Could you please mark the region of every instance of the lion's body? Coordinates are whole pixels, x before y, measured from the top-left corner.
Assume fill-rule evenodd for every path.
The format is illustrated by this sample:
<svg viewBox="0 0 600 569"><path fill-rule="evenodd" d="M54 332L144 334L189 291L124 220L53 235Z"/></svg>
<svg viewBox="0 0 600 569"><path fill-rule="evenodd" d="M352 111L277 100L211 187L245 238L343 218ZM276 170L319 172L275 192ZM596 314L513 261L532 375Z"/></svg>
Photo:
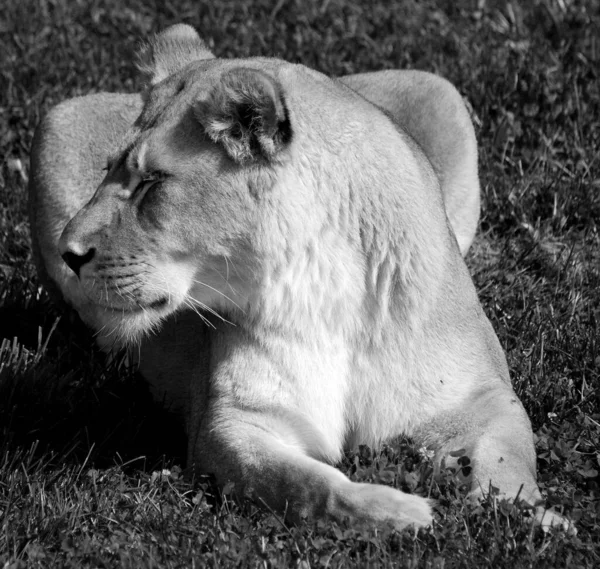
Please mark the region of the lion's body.
<svg viewBox="0 0 600 569"><path fill-rule="evenodd" d="M389 75L381 82L404 94L399 106L386 88L370 93L379 76L348 77L343 81L380 104L413 134L423 149L383 112L346 87L306 68L268 59L218 61L204 54L194 58L194 37L182 26L155 42L155 73L140 116L125 135L139 108L136 97L106 98L112 125L95 137L105 119L94 119L92 131L72 131L82 140L65 142L72 155L59 166L51 162L64 130L62 110L73 110L83 99L56 110L38 135L33 157L32 225L43 271L89 325L98 331L103 342L141 340L141 370L157 393L185 416L189 439L189 462L295 516L326 515L392 523L396 527L428 524L431 516L427 501L383 486L353 484L331 466L346 445L374 444L403 433L436 451L438 460L461 448L471 462L466 474L475 496L492 483L506 495L538 502L531 424L512 390L502 349L482 309L446 217L444 198L459 228L461 200L467 213L462 239L464 252L472 240L478 207L475 146L470 121L455 90L443 86L432 96L426 92L443 83L425 75ZM181 30L189 61L172 60L168 52ZM206 314L212 327L205 326L192 309L199 305L222 315ZM104 182L98 171L107 152L113 157ZM424 100L435 108L420 120ZM160 326L158 336L144 337L147 330ZM435 121L444 123L440 137L435 134ZM90 168L73 182L79 167ZM453 140L463 131L463 147ZM117 149L113 133L124 137ZM444 108L455 112L443 122ZM88 205L94 183L100 186Z"/></svg>
<svg viewBox="0 0 600 569"><path fill-rule="evenodd" d="M408 133L416 140L431 163L440 183L447 215L458 242L463 257L472 243L479 219L480 199L477 157L477 143L470 118L461 96L450 83L438 76L428 73L409 70L400 72L393 70L359 74L340 78L341 81L384 110Z"/></svg>

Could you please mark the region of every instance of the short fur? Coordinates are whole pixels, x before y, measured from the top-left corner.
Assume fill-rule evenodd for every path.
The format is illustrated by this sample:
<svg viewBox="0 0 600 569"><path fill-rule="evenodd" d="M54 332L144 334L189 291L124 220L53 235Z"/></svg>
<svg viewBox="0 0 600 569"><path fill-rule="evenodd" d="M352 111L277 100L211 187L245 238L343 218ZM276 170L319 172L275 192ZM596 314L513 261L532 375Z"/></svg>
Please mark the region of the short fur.
<svg viewBox="0 0 600 569"><path fill-rule="evenodd" d="M221 60L206 57L204 43L191 48L192 29L180 26L158 36L152 47L156 68L139 117L126 134L141 104L134 98L97 95L123 140L113 149L113 133L91 115L89 98L74 100L53 110L37 133L32 156L31 213L39 270L99 335L103 344L140 342L141 369L158 394L184 415L189 438L189 464L214 473L221 482L233 481L239 493L250 493L291 517L326 516L393 525L397 529L431 523L430 502L385 486L353 483L333 467L344 447L362 443L373 445L403 433L435 451L436 461L457 466L456 450L463 449L472 469L462 471L474 497L494 485L507 497L517 496L537 507L541 497L535 481L535 456L530 422L511 387L504 354L480 304L446 217L444 199L455 227L461 227L459 213L447 204L465 203L464 252L472 239L478 206L475 145L470 122L456 90L429 74L362 75L335 81L304 67L273 59ZM73 133L82 140L68 154L60 150L60 141ZM110 152L110 170L100 182L100 157ZM83 123L72 129L72 110L82 109ZM550 512L543 523L563 523L562 517ZM356 92L385 108L387 115ZM389 115L415 136L417 144ZM91 186L100 185L88 204Z"/></svg>

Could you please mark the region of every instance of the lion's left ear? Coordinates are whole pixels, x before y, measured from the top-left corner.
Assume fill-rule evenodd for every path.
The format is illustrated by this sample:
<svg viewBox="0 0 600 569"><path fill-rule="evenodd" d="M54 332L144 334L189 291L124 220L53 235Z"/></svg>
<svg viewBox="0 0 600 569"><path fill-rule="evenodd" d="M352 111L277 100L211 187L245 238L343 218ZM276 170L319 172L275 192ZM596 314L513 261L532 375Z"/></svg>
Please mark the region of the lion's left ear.
<svg viewBox="0 0 600 569"><path fill-rule="evenodd" d="M239 163L246 163L262 159L273 161L291 140L291 128L280 84L272 77L262 71L244 68L236 68L226 72L207 98L194 102L194 114L207 134L214 142L221 144L232 159Z"/></svg>
<svg viewBox="0 0 600 569"><path fill-rule="evenodd" d="M151 86L155 85L167 77L177 72L193 61L215 58L212 53L193 27L185 24L175 24L155 35L142 45L137 54L138 62L138 67Z"/></svg>

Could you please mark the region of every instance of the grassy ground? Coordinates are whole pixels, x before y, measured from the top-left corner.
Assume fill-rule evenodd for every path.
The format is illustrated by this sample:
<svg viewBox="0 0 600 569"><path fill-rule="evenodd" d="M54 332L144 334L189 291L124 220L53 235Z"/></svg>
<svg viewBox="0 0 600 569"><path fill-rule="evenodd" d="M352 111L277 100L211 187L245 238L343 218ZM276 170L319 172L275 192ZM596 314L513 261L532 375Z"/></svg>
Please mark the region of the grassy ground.
<svg viewBox="0 0 600 569"><path fill-rule="evenodd" d="M426 567L599 567L600 356L598 321L600 314L600 6L596 0L449 0L352 2L340 0L221 1L5 0L0 6L0 440L0 567L128 567L281 566L322 567L379 566ZM405 443L349 456L340 468L355 479L381 481L433 495L438 501L435 526L414 536L322 523L293 528L251 504L236 505L213 490L208 481L182 478L184 439L174 420L153 406L141 381L117 365L107 370L76 321L54 308L38 286L31 262L25 198L29 147L39 116L53 104L68 97L99 90L132 91L140 88L132 57L137 39L178 20L194 24L219 56L275 55L334 74L389 68L417 68L438 72L453 81L470 100L477 115L484 211L479 234L468 260L485 308L507 352L513 382L532 419L537 438L539 480L549 502L577 521L578 537L532 529L519 509L491 502L476 508L467 506L453 484L431 486L429 464Z"/></svg>

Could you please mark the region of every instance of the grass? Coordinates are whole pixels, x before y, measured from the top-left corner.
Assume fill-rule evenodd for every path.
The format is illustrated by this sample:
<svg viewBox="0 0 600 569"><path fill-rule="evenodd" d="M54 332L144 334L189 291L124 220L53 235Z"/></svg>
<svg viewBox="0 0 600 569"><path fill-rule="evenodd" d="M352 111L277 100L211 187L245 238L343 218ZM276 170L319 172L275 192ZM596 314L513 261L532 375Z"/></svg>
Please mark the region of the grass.
<svg viewBox="0 0 600 569"><path fill-rule="evenodd" d="M570 0L438 0L392 2L224 0L220 1L6 0L0 7L0 423L0 566L5 567L176 567L233 566L266 567L595 567L599 566L600 354L598 327L600 299L600 8L597 2ZM219 56L271 55L300 62L334 75L386 68L417 68L438 72L455 83L476 112L483 198L482 224L468 262L485 308L506 350L515 388L531 417L537 438L539 480L547 500L577 521L577 537L532 528L521 510L492 500L477 507L468 506L453 483L431 486L429 462L405 442L372 451L363 447L339 466L354 479L392 483L411 491L428 492L438 500L435 526L416 535L325 523L286 528L276 516L251 503L235 504L206 479L190 480L183 475L185 440L176 421L153 404L141 380L117 363L107 368L76 320L52 305L38 285L31 261L26 198L28 152L35 126L46 109L65 98L94 91L134 91L141 86L132 61L137 39L178 20L195 25Z"/></svg>

